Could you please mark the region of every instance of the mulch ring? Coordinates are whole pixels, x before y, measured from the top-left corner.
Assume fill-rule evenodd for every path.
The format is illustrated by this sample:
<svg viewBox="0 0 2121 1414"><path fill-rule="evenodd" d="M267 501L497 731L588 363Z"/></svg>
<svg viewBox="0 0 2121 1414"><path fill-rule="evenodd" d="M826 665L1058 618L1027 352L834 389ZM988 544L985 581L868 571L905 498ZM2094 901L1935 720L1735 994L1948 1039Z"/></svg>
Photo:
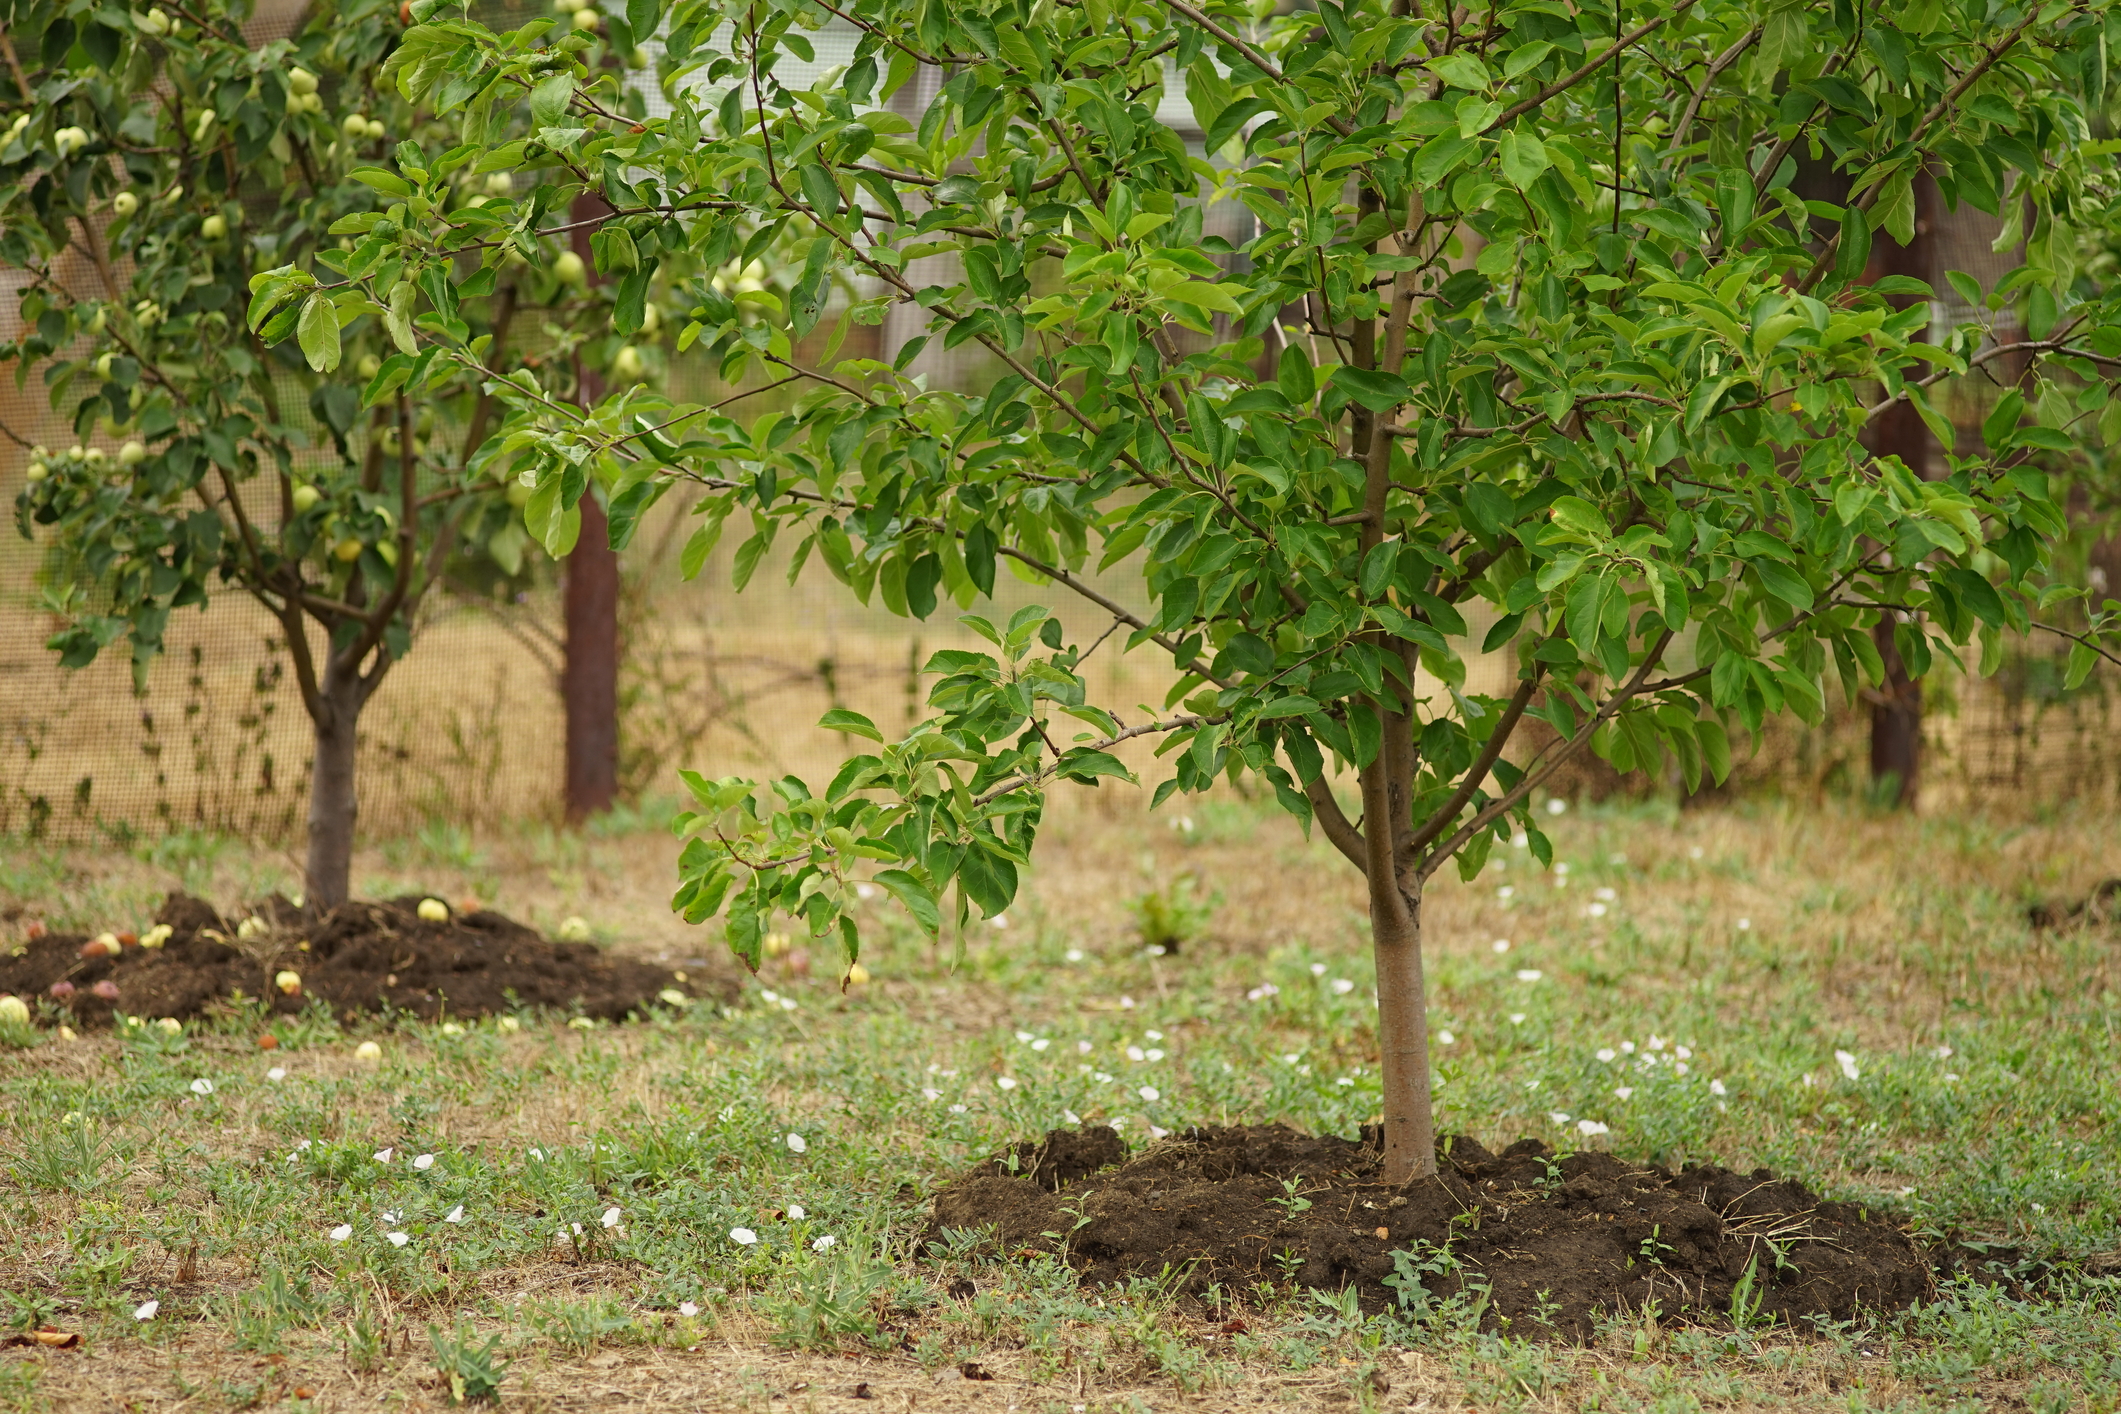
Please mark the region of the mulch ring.
<svg viewBox="0 0 2121 1414"><path fill-rule="evenodd" d="M1424 1289L1437 1300L1486 1287L1485 1325L1587 1338L1600 1312L1658 1311L1663 1318L1722 1323L1733 1318L1733 1295L1752 1271L1742 1302L1749 1317L1797 1325L1904 1307L1932 1296L1941 1264L1883 1216L1820 1198L1796 1182L1705 1165L1672 1172L1589 1151L1558 1157L1537 1139L1522 1139L1497 1156L1464 1136L1439 1143L1440 1176L1395 1188L1377 1181L1378 1149L1274 1126L1195 1128L1131 1157L1110 1127L1059 1130L959 1176L938 1194L924 1243L938 1243L946 1229L995 1229L1001 1252L1022 1256L1061 1247L1087 1284L1176 1272L1184 1294L1198 1296L1212 1285L1239 1299L1268 1282L1336 1292L1352 1286L1369 1312L1396 1305L1394 1251L1413 1254Z"/></svg>
<svg viewBox="0 0 2121 1414"><path fill-rule="evenodd" d="M200 900L177 892L168 897L155 920L171 930L158 947L145 948L127 934L118 955L83 956L88 936L48 933L0 954L0 991L57 1008L57 1019L82 1027L108 1027L116 1013L186 1021L227 1011L236 995L262 1000L272 1013L293 1014L320 1000L340 1015L394 1011L431 1021L445 1017L471 1019L524 1008L553 1008L614 1022L643 1009L669 988L690 997L723 993L721 977L682 974L647 961L606 953L593 944L554 942L498 912L450 910L446 920L420 919L416 895L380 902L353 901L317 919L277 895L234 922ZM289 993L275 985L282 970L297 973L300 991Z"/></svg>

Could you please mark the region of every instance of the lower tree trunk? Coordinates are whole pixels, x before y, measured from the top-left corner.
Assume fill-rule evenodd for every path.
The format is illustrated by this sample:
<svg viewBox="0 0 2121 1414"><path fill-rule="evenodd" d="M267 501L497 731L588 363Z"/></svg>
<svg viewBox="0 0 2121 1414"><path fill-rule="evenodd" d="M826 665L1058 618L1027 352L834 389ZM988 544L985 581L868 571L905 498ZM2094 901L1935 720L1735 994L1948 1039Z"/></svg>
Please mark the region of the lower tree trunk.
<svg viewBox="0 0 2121 1414"><path fill-rule="evenodd" d="M1371 870L1370 907L1378 1001L1378 1021L1382 1059L1385 1182L1399 1185L1436 1172L1423 958L1421 949L1419 893L1409 896L1388 871Z"/></svg>
<svg viewBox="0 0 2121 1414"><path fill-rule="evenodd" d="M1922 683L1911 679L1894 641L1894 616L1887 612L1874 627L1873 636L1886 673L1872 705L1870 771L1879 803L1906 808L1914 805L1919 787L1923 707Z"/></svg>
<svg viewBox="0 0 2121 1414"><path fill-rule="evenodd" d="M309 802L305 897L306 906L319 913L338 907L349 898L351 861L357 816L356 765L358 720L364 699L358 676L327 671L319 690L323 705L313 716L314 755Z"/></svg>
<svg viewBox="0 0 2121 1414"><path fill-rule="evenodd" d="M593 491L582 496L582 533L565 566L566 659L563 677L565 712L565 797L567 818L575 823L611 808L618 795L618 558L609 545L606 517Z"/></svg>

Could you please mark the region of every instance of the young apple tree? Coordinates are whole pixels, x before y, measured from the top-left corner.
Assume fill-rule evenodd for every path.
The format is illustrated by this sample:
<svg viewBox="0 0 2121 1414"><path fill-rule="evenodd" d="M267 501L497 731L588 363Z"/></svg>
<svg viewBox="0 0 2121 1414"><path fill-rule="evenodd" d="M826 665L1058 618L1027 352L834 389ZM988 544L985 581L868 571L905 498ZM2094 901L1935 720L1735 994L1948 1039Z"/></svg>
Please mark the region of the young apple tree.
<svg viewBox="0 0 2121 1414"><path fill-rule="evenodd" d="M792 273L786 296L684 282L679 343L722 373L793 384L792 404L750 420L630 389L581 414L500 378L506 454L549 529L586 490L682 485L700 496L692 569L736 518L740 584L777 543L895 611L920 616L991 593L999 566L1098 606L1128 648L1165 653L1181 680L1157 716L1090 703L1083 658L1044 609L968 622L992 651L937 653L932 718L896 742L848 711L824 725L877 742L823 785L693 777L677 908L695 922L725 912L729 942L749 962L776 912L857 949L856 880L889 888L926 928L1010 904L1051 782L1129 777L1115 747L1154 736L1169 767L1154 800L1251 773L1363 875L1374 936L1389 1178L1434 1171L1420 920L1427 883L1450 862L1469 878L1514 830L1547 859L1531 796L1585 749L1630 772L1674 759L1689 785L1728 771L1731 734L1878 679L1871 627L1885 613L1912 671L1961 652L1986 665L2063 592L2040 588L2061 515L2049 486L2121 354L2121 305L2073 260L2081 227L2107 218L2111 169L2087 138L2086 103L2101 100L2111 4L1853 6L1698 0L1626 8L1520 0L1470 10L1412 0L1324 0L1297 12L1184 0L628 0L630 32L662 34L662 113L637 121L616 111L625 87L553 46L542 22L501 37L421 0L396 73L408 101L463 108L475 162L497 113L527 103L547 213L588 187L612 206L603 254L631 273L682 253L725 269L762 257ZM1990 291L1982 320L1938 333L1915 281L1862 282L1874 230L1906 237L1920 171L1952 202L2003 210L2026 263ZM436 217L444 161L405 149L408 219L319 286L348 308L381 309L392 282L448 304L470 248ZM1936 482L1864 451L1865 423L1907 399L1952 453ZM1977 369L2014 383L1974 442L1933 410L1929 390ZM845 333L899 306L927 330L888 362L838 356ZM801 88L794 72L832 17L856 33L852 65ZM954 391L910 371L924 343L984 359L979 387ZM1802 200L1791 187L1803 157L1848 174L1849 205ZM474 369L481 349L423 314L420 358ZM2105 611L2072 613L2079 672L2108 652ZM1139 562L1145 613L1099 588L1090 571ZM1477 655L1508 665L1500 693L1469 690ZM1168 125L1181 92L1202 140Z"/></svg>
<svg viewBox="0 0 2121 1414"><path fill-rule="evenodd" d="M0 348L19 386L35 371L76 438L72 447L33 449L16 517L50 548L47 606L68 621L50 645L76 668L122 638L143 680L173 614L226 583L248 593L277 619L314 733L307 869L309 902L326 909L346 899L355 819L356 730L364 704L408 649L416 612L448 573L519 575L530 540L514 507L530 490L504 487L475 464L497 406L456 363L419 356L427 332L504 362L512 324L538 318L534 305L565 308L547 343L546 367L564 371L571 353L642 362L608 333L609 298L584 291L586 268L564 239L526 243L477 281L454 281L432 268L422 313L403 261L349 259L350 233L514 209L508 164L455 159L423 168L419 140L436 134L431 113L377 82L404 32L396 0L324 0L296 36L253 48L237 28L250 6L215 0L138 9L20 0L7 22L9 112L0 141L0 263L20 276L20 338ZM386 293L375 307L338 290L315 293L317 278L369 280ZM600 58L604 41L587 33L569 41L569 55ZM292 266L272 283L244 309L256 271ZM284 401L305 402L318 434L305 434Z"/></svg>

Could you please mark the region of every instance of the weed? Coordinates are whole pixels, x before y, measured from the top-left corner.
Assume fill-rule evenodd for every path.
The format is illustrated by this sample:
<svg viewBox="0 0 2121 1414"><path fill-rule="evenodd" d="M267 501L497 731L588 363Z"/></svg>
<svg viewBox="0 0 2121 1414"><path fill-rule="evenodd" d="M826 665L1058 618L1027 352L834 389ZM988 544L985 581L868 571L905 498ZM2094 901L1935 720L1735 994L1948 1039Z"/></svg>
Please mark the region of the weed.
<svg viewBox="0 0 2121 1414"><path fill-rule="evenodd" d="M446 1381L451 1404L498 1399L506 1372L507 1363L497 1363L494 1356L504 1338L501 1332L494 1332L483 1345L476 1344L476 1332L460 1320L453 1332L446 1334L432 1322L427 1328L434 1355L434 1366Z"/></svg>
<svg viewBox="0 0 2121 1414"><path fill-rule="evenodd" d="M1145 948L1157 955L1178 953L1183 945L1197 938L1220 902L1219 898L1198 897L1199 883L1195 876L1184 873L1161 888L1144 891L1129 903L1137 935Z"/></svg>

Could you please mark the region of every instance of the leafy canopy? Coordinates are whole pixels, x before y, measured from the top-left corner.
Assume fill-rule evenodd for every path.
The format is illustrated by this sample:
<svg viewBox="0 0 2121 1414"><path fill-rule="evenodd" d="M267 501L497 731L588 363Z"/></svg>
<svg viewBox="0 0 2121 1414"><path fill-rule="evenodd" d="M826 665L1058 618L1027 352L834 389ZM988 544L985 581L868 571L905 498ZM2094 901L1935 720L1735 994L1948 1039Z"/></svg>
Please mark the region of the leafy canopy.
<svg viewBox="0 0 2121 1414"><path fill-rule="evenodd" d="M766 918L783 909L856 948L855 875L871 868L925 926L1011 901L1050 781L1129 776L1114 748L1152 734L1169 768L1155 799L1250 772L1367 869L1389 867L1409 891L1453 857L1467 873L1513 828L1547 851L1526 801L1555 765L1586 746L1625 771L1675 759L1688 784L1728 771L1731 734L1881 678L1871 629L1882 612L1912 673L1946 656L1985 666L2060 593L2041 586L2063 519L2052 488L2121 353L2121 305L2076 268L2080 238L2111 220L2113 142L2090 140L2115 16L2105 1L1869 7L1701 0L1622 11L1528 0L1477 10L1359 0L1286 14L1187 0L632 1L600 22L616 46L661 36L653 114L624 112L641 83L585 61L578 33L541 19L502 36L424 0L390 65L404 95L455 120L460 144L397 150L392 205L348 254L260 279L254 324L324 295L411 332L369 391L482 373L512 411L502 439L537 533L559 546L589 489L631 506L684 486L701 521L684 557L695 573L733 519L739 586L777 545L895 611L922 617L991 592L1000 567L1100 605L1130 648L1164 652L1182 676L1160 715L1134 718L1089 703L1081 648L1042 609L970 623L994 651L936 655L933 717L897 743L851 712L823 724L875 742L823 787L694 777L678 908L696 921L726 910L733 947L754 961ZM611 203L596 252L627 332L655 288L688 312L674 345L731 381L786 382L793 401L757 417L632 386L583 413L526 373L500 374L452 321L511 250L528 255L581 190ZM1874 238L1910 238L1921 171L1949 203L1997 213L2023 264L1989 290L1953 277L1976 317L1933 336L1928 286L1864 277ZM1865 449L1866 425L1904 399L1950 451L1935 481ZM1932 391L1980 366L2013 385L1972 438L1931 403ZM518 200L466 210L446 198L463 168L533 172ZM844 355L850 334L898 307L924 329L889 361ZM1391 777L1377 818L1349 822L1327 784L1336 764ZM937 387L915 370L924 347L976 355L986 372L969 391ZM856 31L853 63L815 79L813 33L829 21ZM1150 608L1136 614L1093 575L1139 564ZM1469 691L1469 658L1508 654L1510 691ZM1521 765L1501 753L1527 718L1547 725L1550 745ZM1806 168L1838 174L1845 197L1799 196ZM2109 619L2073 619L2087 671Z"/></svg>

